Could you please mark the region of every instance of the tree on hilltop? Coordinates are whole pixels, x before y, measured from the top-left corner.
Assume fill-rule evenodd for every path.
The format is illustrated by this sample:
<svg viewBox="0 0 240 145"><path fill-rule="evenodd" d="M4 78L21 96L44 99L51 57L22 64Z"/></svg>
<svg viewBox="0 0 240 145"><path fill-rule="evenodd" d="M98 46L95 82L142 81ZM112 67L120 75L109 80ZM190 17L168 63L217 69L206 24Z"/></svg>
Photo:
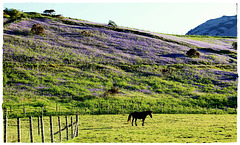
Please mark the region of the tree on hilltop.
<svg viewBox="0 0 240 145"><path fill-rule="evenodd" d="M109 19L108 25L110 26L117 27L117 25L114 21L110 20Z"/></svg>
<svg viewBox="0 0 240 145"><path fill-rule="evenodd" d="M55 12L55 10L54 9L50 9L49 12L51 14Z"/></svg>
<svg viewBox="0 0 240 145"><path fill-rule="evenodd" d="M49 12L49 10L44 10L43 13L48 14Z"/></svg>
<svg viewBox="0 0 240 145"><path fill-rule="evenodd" d="M51 14L55 12L55 10L53 9L49 9L51 10L44 10L43 13L47 14Z"/></svg>

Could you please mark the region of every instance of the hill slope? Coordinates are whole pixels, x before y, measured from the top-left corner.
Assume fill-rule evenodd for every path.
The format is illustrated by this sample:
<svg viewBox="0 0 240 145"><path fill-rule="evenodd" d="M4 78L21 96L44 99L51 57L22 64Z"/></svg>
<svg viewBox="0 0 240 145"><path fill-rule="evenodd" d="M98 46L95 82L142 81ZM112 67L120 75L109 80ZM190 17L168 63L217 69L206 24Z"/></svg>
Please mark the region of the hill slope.
<svg viewBox="0 0 240 145"><path fill-rule="evenodd" d="M18 20L13 23L8 23L4 26L3 63L4 86L3 91L3 105L6 107L24 104L35 107L40 107L44 104L48 113L54 111L55 103L59 103L62 107L62 110L69 111L72 105L84 109L100 102L107 104L115 102L118 107L124 103L133 103L150 104L154 105L161 104L190 107L188 106L215 108L216 104L220 108L224 108L224 106L235 107L237 94L237 52L231 48L233 42L237 40L232 38L194 37L179 37L120 27L115 28L102 24L64 18L59 18L43 17L34 18L26 18ZM30 31L33 24L39 24L45 29L45 33L41 35L32 34ZM187 51L192 48L197 48L200 53L200 58L192 58L185 55ZM113 87L119 87L120 93L106 97L103 94ZM156 108L155 112L160 112ZM4 19L5 23L9 20Z"/></svg>
<svg viewBox="0 0 240 145"><path fill-rule="evenodd" d="M218 36L230 36L237 37L237 15L233 16L223 16L219 18L209 20L193 29L186 33L188 34L185 35L201 35Z"/></svg>

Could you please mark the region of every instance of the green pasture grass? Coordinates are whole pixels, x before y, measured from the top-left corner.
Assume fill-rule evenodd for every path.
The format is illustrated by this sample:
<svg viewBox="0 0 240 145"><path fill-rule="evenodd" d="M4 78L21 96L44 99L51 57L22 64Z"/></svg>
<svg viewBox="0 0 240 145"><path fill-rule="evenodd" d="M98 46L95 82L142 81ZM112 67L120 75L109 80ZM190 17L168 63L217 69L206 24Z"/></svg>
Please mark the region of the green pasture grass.
<svg viewBox="0 0 240 145"><path fill-rule="evenodd" d="M153 118L147 117L145 121L145 126L141 126L142 120L137 121L138 126L132 126L131 122L127 122L128 114L123 115L79 115L79 135L73 139L71 137L71 126L68 130L69 134L69 141L66 137L66 130L62 131L62 141L59 140L59 134L54 135L54 142L73 143L212 143L217 142L228 143L237 141L237 115L221 115L199 114L153 114ZM7 142L17 142L17 118L12 119L8 119ZM20 118L21 130L21 143L30 143L29 118ZM33 136L34 142L42 143L41 136L41 131L38 135L38 121L37 117L33 117L32 121L33 123ZM49 117L45 116L44 119L44 126L45 142L51 142ZM58 120L57 116L53 116L53 131L54 133L58 131ZM61 116L61 128L64 128L66 124L65 120L65 116ZM71 116L68 116L68 125L71 121ZM75 116L73 116L73 122L75 122ZM75 124L73 129L75 130Z"/></svg>
<svg viewBox="0 0 240 145"><path fill-rule="evenodd" d="M127 114L123 115L86 115L80 116L79 136L70 141L66 141L66 143L132 143L202 143L225 142L237 142L237 115L211 115L189 114L153 114L153 118L147 117L145 121L145 126L141 126L141 120L137 120L138 126L132 126L127 120L128 115Z"/></svg>

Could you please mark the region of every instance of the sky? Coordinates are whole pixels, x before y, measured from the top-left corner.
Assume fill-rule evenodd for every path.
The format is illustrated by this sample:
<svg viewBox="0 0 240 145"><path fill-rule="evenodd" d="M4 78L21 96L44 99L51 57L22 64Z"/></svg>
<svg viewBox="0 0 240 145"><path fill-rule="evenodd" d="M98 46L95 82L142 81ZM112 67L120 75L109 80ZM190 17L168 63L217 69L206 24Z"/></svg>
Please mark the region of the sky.
<svg viewBox="0 0 240 145"><path fill-rule="evenodd" d="M89 21L106 24L109 20L113 20L118 26L122 26L127 27L156 32L172 34L177 34L184 35L190 30L203 23L210 19L218 18L224 15L229 16L236 15L236 3L233 1L215 1L211 2L207 1L200 2L200 1L194 3L189 1L185 2L173 1L168 2L166 1L145 1L141 2L135 1L127 1L110 3L110 1L91 1L93 0L87 1L70 1L72 0L52 1L55 3L49 3L50 1L43 0L35 2L36 1L10 1L4 0L3 4L3 8L14 8L26 12L37 12L41 13L47 9L54 9L56 12L56 14L61 14L65 17L77 18Z"/></svg>

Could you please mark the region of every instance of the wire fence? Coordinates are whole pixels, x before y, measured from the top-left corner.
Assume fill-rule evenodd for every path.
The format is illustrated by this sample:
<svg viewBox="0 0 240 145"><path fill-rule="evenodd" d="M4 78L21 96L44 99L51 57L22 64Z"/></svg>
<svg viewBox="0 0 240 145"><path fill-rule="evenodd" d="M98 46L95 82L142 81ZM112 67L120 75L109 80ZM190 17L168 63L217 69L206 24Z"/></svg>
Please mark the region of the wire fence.
<svg viewBox="0 0 240 145"><path fill-rule="evenodd" d="M113 103L103 104L100 103L96 104L86 104L79 107L80 106L71 106L66 109L66 106L65 108L56 104L56 108L55 108L51 106L35 106L31 104L14 106L4 106L8 111L8 118L16 118L31 117L29 116L35 117L43 115L44 116L74 115L78 113L81 114L89 114L93 115L108 114L124 114L124 113L128 114L135 111L143 111L150 110L158 114L237 114L237 107L232 108L234 107L222 106L220 107L216 105L215 107L211 107L207 106L206 107L194 106L189 106L161 104L160 103L154 104L145 104L137 103L133 104L123 103L121 104L117 103Z"/></svg>
<svg viewBox="0 0 240 145"><path fill-rule="evenodd" d="M69 140L77 136L78 136L78 115L73 115L75 116L52 116L36 117L22 118L18 118L8 119L6 116L4 119L4 142L6 143L15 142L32 143L36 143L43 142L41 143L50 142L60 142L64 141ZM41 121L42 118L42 123Z"/></svg>
<svg viewBox="0 0 240 145"><path fill-rule="evenodd" d="M26 109L24 104L21 108L19 105L20 110L18 110L19 112L16 117L15 109L14 111L12 107L11 110L5 109L4 116L4 142L21 142L28 143L35 142L33 143L46 142L60 142L64 141L69 140L77 136L80 128L78 121L79 120L78 115L83 115L87 114L89 115L112 114L128 114L135 111L139 111L154 110L154 113L159 114L234 114L237 112L237 108L232 108L228 107L222 108L211 108L191 107L193 106L187 107L182 106L166 105L159 104L157 105L141 106L141 104L131 105L126 104L119 106L115 104L96 104L98 105L87 106L80 108L76 107L72 107L71 112L67 111L62 111L60 106L56 107L56 111L54 112L47 111L44 106L40 107L27 107L28 109L31 108L35 112L27 110Z"/></svg>

